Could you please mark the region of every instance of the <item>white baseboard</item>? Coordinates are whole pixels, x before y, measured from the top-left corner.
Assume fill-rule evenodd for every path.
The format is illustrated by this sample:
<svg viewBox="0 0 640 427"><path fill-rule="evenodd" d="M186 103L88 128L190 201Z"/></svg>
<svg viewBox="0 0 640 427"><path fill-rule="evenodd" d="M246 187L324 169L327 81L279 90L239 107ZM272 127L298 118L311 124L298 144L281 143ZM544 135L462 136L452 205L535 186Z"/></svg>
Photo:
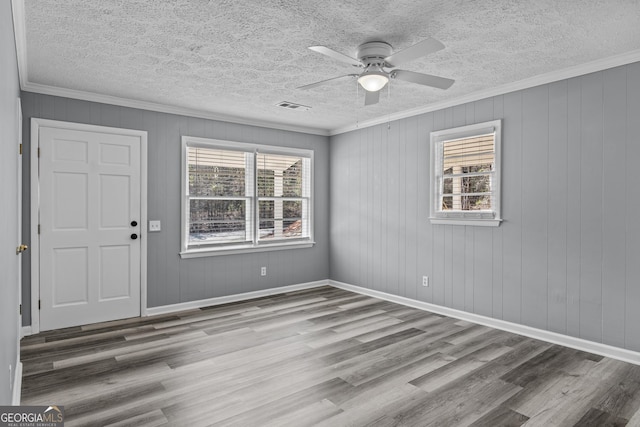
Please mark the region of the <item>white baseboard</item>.
<svg viewBox="0 0 640 427"><path fill-rule="evenodd" d="M232 295L207 299L162 306L147 308L146 315L151 316L163 314L168 314L186 310L195 309L251 299L300 290L308 289L330 285L328 280L311 282L274 288Z"/></svg>
<svg viewBox="0 0 640 427"><path fill-rule="evenodd" d="M32 335L32 328L29 324L29 326L22 326L21 331L21 338Z"/></svg>
<svg viewBox="0 0 640 427"><path fill-rule="evenodd" d="M489 317L471 313L395 295L335 281L329 279L329 285L342 289L362 294L443 315L479 324L556 344L575 349L608 357L630 363L640 365L640 353L633 351L548 331Z"/></svg>
<svg viewBox="0 0 640 427"><path fill-rule="evenodd" d="M22 375L22 370L23 366L21 362L18 361L16 364L14 381L13 385L12 406L20 406L21 395Z"/></svg>

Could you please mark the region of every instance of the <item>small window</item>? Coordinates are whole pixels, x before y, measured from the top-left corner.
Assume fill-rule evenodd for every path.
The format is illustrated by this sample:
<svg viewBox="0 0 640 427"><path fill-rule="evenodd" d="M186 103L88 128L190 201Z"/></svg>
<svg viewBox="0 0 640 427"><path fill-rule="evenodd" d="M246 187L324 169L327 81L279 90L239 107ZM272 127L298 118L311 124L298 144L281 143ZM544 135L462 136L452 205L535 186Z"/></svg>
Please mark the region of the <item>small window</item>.
<svg viewBox="0 0 640 427"><path fill-rule="evenodd" d="M245 251L282 249L294 245L312 245L311 201L313 151L187 137L183 137L183 152L182 255L215 254Z"/></svg>
<svg viewBox="0 0 640 427"><path fill-rule="evenodd" d="M435 224L447 224L497 226L501 223L500 208L500 148L501 120L439 131L431 133L432 166L431 171L431 204L430 221Z"/></svg>

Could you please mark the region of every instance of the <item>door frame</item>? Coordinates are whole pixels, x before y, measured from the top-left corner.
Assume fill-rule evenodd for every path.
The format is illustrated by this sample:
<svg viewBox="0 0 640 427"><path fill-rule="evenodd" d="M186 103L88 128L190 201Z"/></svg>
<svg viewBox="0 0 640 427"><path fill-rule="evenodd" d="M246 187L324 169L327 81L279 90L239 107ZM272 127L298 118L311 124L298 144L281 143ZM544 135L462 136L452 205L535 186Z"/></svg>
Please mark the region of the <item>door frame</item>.
<svg viewBox="0 0 640 427"><path fill-rule="evenodd" d="M40 296L40 246L38 230L39 218L39 161L38 152L40 127L46 127L82 131L134 136L139 138L140 144L140 227L140 317L147 317L147 226L148 222L147 217L147 131L127 129L36 118L31 118L30 165L30 178L31 221L30 225L31 239L31 333L40 333L40 313L38 307Z"/></svg>

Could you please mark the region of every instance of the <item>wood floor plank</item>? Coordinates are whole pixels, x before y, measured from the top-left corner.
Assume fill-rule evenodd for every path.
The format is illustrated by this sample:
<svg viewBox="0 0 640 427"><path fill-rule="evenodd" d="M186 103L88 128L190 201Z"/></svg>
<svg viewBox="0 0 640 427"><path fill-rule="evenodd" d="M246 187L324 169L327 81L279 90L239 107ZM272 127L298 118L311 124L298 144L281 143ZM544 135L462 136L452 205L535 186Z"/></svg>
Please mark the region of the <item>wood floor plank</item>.
<svg viewBox="0 0 640 427"><path fill-rule="evenodd" d="M620 366L617 371L615 380L611 382L611 386L605 391L603 391L603 396L595 403L594 408L598 409L615 417L619 417L625 419L631 418L640 408L640 371L629 365L630 366Z"/></svg>
<svg viewBox="0 0 640 427"><path fill-rule="evenodd" d="M628 420L621 418L615 416L609 413L595 408L591 408L574 426L589 427L618 427L627 425Z"/></svg>
<svg viewBox="0 0 640 427"><path fill-rule="evenodd" d="M493 410L487 413L472 423L469 427L518 427L523 425L530 419L524 415L512 410L504 405L500 405Z"/></svg>
<svg viewBox="0 0 640 427"><path fill-rule="evenodd" d="M323 427L348 426L379 425L380 420L384 418L389 411L388 408L399 404L400 402L413 401L418 398L423 398L427 393L409 384L405 383L394 386L390 386L383 389L377 390L375 394L371 394L347 401L338 406L344 410L316 425Z"/></svg>
<svg viewBox="0 0 640 427"><path fill-rule="evenodd" d="M67 426L301 426L525 426L640 426L640 367L626 363L338 289L327 286L153 317L130 319L46 332L21 340L23 369L22 405L64 405Z"/></svg>
<svg viewBox="0 0 640 427"><path fill-rule="evenodd" d="M428 392L432 392L448 384L452 381L461 378L483 366L502 355L512 351L512 348L499 345L499 344L492 343L465 356L455 360L436 370L410 381L412 385L419 387Z"/></svg>
<svg viewBox="0 0 640 427"><path fill-rule="evenodd" d="M616 381L612 375L618 364L609 359L596 362L585 359L582 366L564 376L560 376L558 381L550 381L527 401L520 404L517 409L512 402L506 402L507 406L530 417L528 424L534 426L565 425L573 425L580 420L584 413L589 411L595 401L601 394L603 390L607 391L612 380ZM581 369L583 365L585 370Z"/></svg>

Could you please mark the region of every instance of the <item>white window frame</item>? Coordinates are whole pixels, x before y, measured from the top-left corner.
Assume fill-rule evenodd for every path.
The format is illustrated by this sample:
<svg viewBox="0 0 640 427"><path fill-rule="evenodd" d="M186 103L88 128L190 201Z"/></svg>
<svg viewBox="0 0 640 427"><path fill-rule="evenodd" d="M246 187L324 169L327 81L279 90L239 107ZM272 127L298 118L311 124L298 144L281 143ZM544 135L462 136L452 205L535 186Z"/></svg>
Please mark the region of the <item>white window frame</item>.
<svg viewBox="0 0 640 427"><path fill-rule="evenodd" d="M487 122L431 132L430 137L431 152L430 185L430 223L435 224L489 226L499 226L502 220L500 203L501 197L500 191L501 187L501 119ZM495 164L491 179L492 205L492 210L467 211L457 210L443 211L441 208L442 204L441 200L443 192L443 146L447 141L485 135L494 133Z"/></svg>
<svg viewBox="0 0 640 427"><path fill-rule="evenodd" d="M312 247L315 243L313 238L314 172L313 150L237 142L188 136L182 136L181 169L181 247L180 254L181 258L190 258L245 253L305 248ZM257 239L258 228L256 216L257 214L256 207L260 198L257 189L256 170L257 164L254 155L251 188L251 211L246 214L252 215L254 224L250 232L253 236L252 241L247 243L211 245L201 248L189 248L189 223L190 213L189 192L188 148L196 147L257 153L263 153L290 156L298 156L309 159L309 187L310 191L308 207L308 224L309 236L296 239L269 242Z"/></svg>

